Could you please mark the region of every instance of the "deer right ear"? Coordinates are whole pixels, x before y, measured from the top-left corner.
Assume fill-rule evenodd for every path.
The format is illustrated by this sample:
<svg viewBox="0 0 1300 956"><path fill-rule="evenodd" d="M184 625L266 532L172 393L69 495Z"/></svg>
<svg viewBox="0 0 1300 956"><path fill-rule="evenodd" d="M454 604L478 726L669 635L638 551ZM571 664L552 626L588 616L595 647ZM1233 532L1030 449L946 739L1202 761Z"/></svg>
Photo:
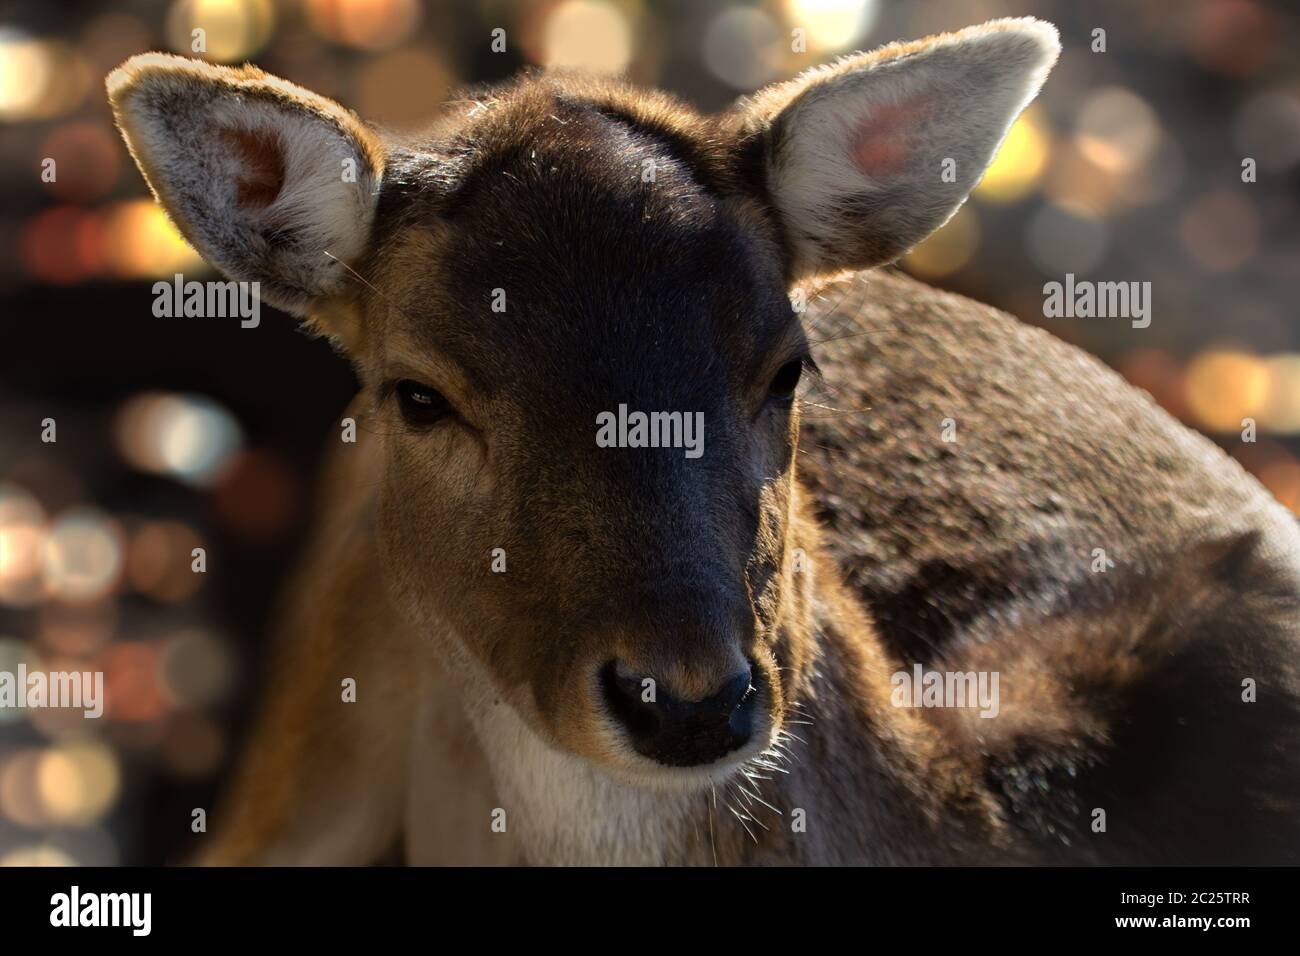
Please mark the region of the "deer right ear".
<svg viewBox="0 0 1300 956"><path fill-rule="evenodd" d="M766 189L792 251L792 276L865 268L893 260L950 219L980 179L1013 121L1039 90L1060 50L1057 32L1050 24L1030 18L1000 20L907 44L893 44L869 53L856 54L764 91L741 105L745 147L756 148Z"/></svg>
<svg viewBox="0 0 1300 956"><path fill-rule="evenodd" d="M366 249L384 160L378 140L355 116L334 102L250 67L234 69L157 53L132 57L108 77L107 88L114 114L131 152L156 197L188 241L212 264L234 280L259 282L264 300L302 318L340 289L347 275L344 265Z"/></svg>

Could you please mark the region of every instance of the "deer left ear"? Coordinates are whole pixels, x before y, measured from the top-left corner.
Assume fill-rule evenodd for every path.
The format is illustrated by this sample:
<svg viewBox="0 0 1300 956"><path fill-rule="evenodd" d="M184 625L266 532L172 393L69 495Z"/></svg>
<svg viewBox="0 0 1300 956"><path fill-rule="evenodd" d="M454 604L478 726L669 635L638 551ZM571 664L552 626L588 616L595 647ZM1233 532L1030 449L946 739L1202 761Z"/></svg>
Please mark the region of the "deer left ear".
<svg viewBox="0 0 1300 956"><path fill-rule="evenodd" d="M1016 117L1037 93L1061 50L1056 29L1031 17L1000 20L907 44L893 44L870 53L853 55L762 92L743 104L747 143L760 149L766 187L793 253L792 276L870 267L895 259L950 219L976 185Z"/></svg>
<svg viewBox="0 0 1300 956"><path fill-rule="evenodd" d="M212 264L234 280L259 282L263 299L302 318L340 289L347 275L344 264L362 254L368 242L383 162L379 141L354 115L332 101L250 67L235 69L163 54L134 56L107 78L108 93L118 125L153 192L189 242Z"/></svg>

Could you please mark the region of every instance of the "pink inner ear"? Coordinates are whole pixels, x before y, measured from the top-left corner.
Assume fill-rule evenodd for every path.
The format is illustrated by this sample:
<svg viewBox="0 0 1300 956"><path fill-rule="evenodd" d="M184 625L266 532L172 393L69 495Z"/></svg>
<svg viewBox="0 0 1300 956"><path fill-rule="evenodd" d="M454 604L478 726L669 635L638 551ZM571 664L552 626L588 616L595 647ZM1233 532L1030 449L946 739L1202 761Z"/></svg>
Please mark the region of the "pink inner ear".
<svg viewBox="0 0 1300 956"><path fill-rule="evenodd" d="M888 178L899 173L916 153L914 139L917 130L925 121L930 111L929 95L911 97L898 103L876 105L857 124L852 133L849 146L851 161L864 175L874 179Z"/></svg>
<svg viewBox="0 0 1300 956"><path fill-rule="evenodd" d="M243 174L236 183L238 203L242 206L260 209L269 206L278 196L283 186L286 175L282 148L278 138L274 133L239 129L223 129L222 133L239 157Z"/></svg>

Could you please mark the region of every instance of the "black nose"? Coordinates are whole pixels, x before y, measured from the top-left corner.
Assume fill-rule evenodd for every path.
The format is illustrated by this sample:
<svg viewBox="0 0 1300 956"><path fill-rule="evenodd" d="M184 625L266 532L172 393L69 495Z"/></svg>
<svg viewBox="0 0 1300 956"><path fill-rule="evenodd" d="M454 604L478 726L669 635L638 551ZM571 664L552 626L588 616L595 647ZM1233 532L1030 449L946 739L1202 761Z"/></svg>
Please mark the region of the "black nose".
<svg viewBox="0 0 1300 956"><path fill-rule="evenodd" d="M758 695L753 680L754 671L749 668L726 679L716 693L704 700L688 701L674 697L660 682L649 684L646 676L621 676L615 663L611 662L602 670L602 681L609 708L625 729L636 752L663 764L673 766L694 766L711 763L740 748L751 739Z"/></svg>

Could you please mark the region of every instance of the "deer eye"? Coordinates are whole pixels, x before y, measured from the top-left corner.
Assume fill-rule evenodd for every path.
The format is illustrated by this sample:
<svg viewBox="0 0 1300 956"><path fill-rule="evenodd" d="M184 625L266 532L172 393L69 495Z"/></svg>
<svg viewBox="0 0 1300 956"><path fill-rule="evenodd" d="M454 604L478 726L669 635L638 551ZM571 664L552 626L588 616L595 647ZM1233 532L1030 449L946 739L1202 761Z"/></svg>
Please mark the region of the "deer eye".
<svg viewBox="0 0 1300 956"><path fill-rule="evenodd" d="M402 416L409 425L426 426L434 424L451 414L452 410L449 403L443 395L434 389L411 380L402 380L396 383L394 390L397 396Z"/></svg>
<svg viewBox="0 0 1300 956"><path fill-rule="evenodd" d="M787 363L780 368L773 378L769 387L769 398L778 402L790 402L793 398L800 381L805 363L805 359L797 359Z"/></svg>

